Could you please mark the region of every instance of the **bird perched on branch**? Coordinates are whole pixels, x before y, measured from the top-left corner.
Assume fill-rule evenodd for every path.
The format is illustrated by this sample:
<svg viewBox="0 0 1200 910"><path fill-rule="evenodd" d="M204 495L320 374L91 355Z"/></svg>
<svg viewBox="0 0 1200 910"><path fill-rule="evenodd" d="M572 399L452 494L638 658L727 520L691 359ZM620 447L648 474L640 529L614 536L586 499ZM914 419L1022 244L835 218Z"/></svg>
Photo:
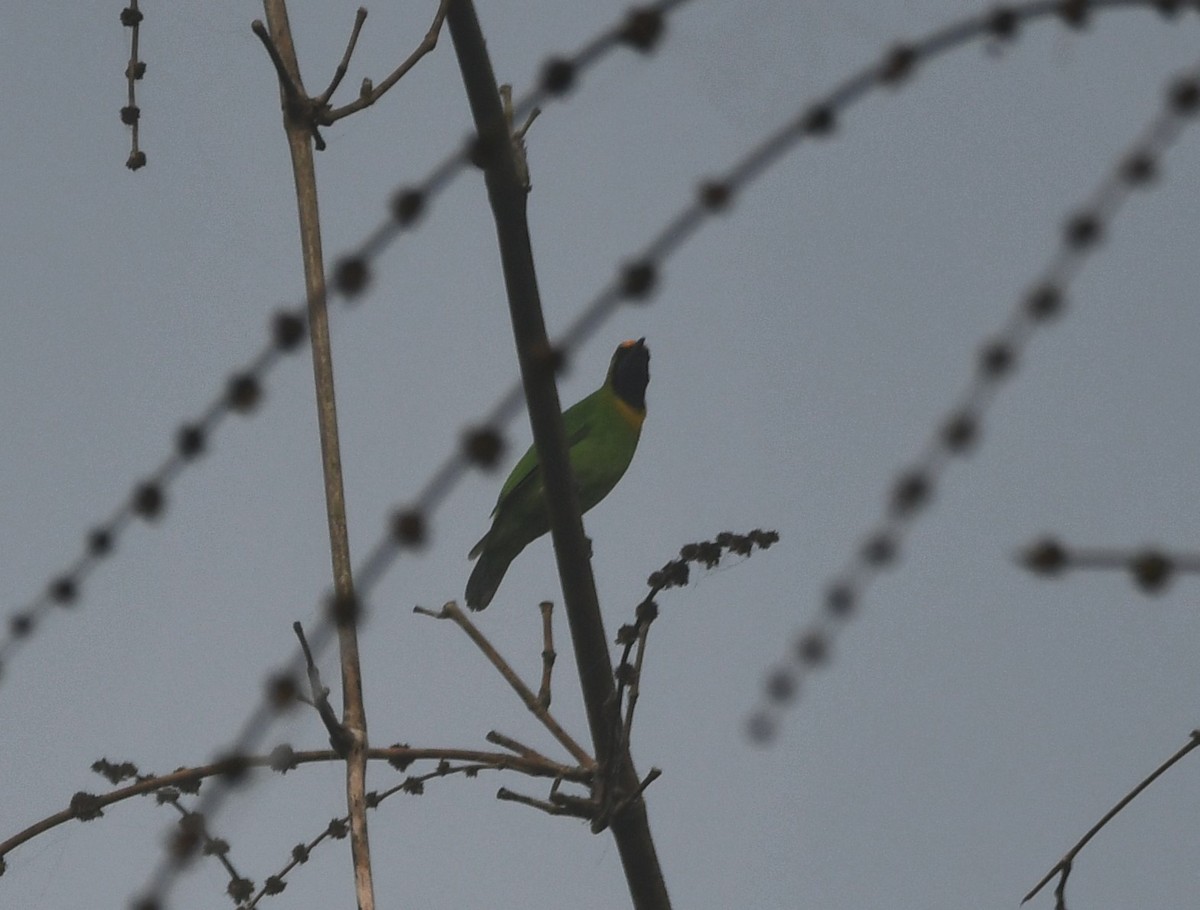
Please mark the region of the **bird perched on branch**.
<svg viewBox="0 0 1200 910"><path fill-rule="evenodd" d="M649 379L650 354L644 339L622 342L612 356L606 380L600 388L565 411L563 417L570 461L582 512L586 512L606 497L627 470L635 451L646 412L645 394ZM531 446L513 469L504 484L492 514L492 527L470 552L469 558L479 558L466 586L466 603L472 610L487 608L511 563L527 545L550 530L545 489L535 448Z"/></svg>

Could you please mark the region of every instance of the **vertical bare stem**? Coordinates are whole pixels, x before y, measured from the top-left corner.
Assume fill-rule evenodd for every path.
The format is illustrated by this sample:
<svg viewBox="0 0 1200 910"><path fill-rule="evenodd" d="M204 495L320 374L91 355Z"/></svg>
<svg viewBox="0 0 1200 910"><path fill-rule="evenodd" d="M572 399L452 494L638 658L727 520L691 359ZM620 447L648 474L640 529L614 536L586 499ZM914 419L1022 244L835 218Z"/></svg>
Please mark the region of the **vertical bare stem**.
<svg viewBox="0 0 1200 910"><path fill-rule="evenodd" d="M447 19L486 163L485 178L495 220L511 316L536 449L545 485L551 532L580 679L601 780L608 779L617 792L598 794L605 806L620 802L623 810L608 818L622 862L633 903L637 910L665 910L670 904L633 763L623 743L607 637L600 614L576 491L568 461L566 441L538 289L526 217L527 188L519 173L512 140L483 36L471 0L450 0Z"/></svg>
<svg viewBox="0 0 1200 910"><path fill-rule="evenodd" d="M335 596L343 603L352 603L354 595L337 424L331 346L330 342L311 129L298 117L294 98L283 92L284 124L292 160L297 199L308 305L322 461L324 476ZM342 725L350 741L346 758L348 812L351 822L351 846L358 910L374 910L365 795L367 735L356 627L353 621L338 622L343 691ZM284 0L264 0L264 9L271 38L297 91L303 97L303 87Z"/></svg>

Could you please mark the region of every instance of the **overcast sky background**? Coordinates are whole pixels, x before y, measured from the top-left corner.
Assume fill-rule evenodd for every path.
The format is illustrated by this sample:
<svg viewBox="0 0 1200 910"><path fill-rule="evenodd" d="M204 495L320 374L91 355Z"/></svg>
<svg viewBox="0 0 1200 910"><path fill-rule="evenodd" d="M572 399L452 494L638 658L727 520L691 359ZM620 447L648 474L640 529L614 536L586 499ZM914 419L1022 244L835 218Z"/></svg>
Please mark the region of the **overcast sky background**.
<svg viewBox="0 0 1200 910"><path fill-rule="evenodd" d="M647 576L686 543L725 530L778 529L780 544L661 596L633 738L636 762L665 772L648 792L651 825L676 907L1011 908L1080 835L1197 727L1199 581L1185 577L1151 600L1119 573L1030 578L1011 554L1045 531L1077 544L1195 549L1200 529L1196 500L1200 134L1184 133L1153 188L1132 198L1072 288L1066 317L1038 335L988 415L980 448L952 466L894 570L882 576L765 749L743 735L766 675L820 609L824 587L878 519L892 476L916 456L970 377L975 355L1055 251L1061 227L1160 107L1163 85L1195 60L1199 20L1138 9L1103 13L1082 33L1043 18L998 53L974 42L852 109L835 138L793 152L671 260L652 304L620 311L575 358L560 392L571 403L598 386L615 343L644 335L653 353L648 420L630 473L586 521L609 632L630 618ZM256 4L146 4L139 95L147 168L127 172L128 131L119 121L129 40L114 2L11 4L0 19L0 74L8 101L0 142L0 268L6 294L0 344L0 586L5 620L78 555L85 531L107 517L262 341L271 312L302 299L296 216L274 73L249 27ZM330 574L308 350L272 372L260 411L225 423L206 456L173 484L160 522L132 526L69 614L53 613L5 668L0 685L0 840L65 806L74 791L107 789L87 767L102 755L158 773L212 759L236 734L271 670L293 652L292 620L313 624ZM671 16L664 45L648 59L620 50L595 67L566 102L549 105L528 137L534 243L549 329L560 332L624 261L691 197L695 186L888 47L985 7L961 1L693 2ZM351 543L357 560L517 371L482 178L460 175L416 232L386 252L364 300L332 313ZM540 797L540 785L487 774L431 783L424 798L393 798L370 818L378 900L382 907L624 907L629 900L612 838L493 798L501 783ZM432 547L397 566L375 592L361 642L372 743L482 747L491 728L560 754L460 632L411 612L459 597L503 475L471 474L432 521ZM470 121L449 37L376 107L327 129L318 167L325 246L330 261L377 225L393 187L420 179L460 141ZM1067 894L1074 910L1191 905L1196 900L1200 767L1192 757L1160 780L1082 853ZM94 822L60 827L8 855L0 907L119 908L147 882L172 812L135 799ZM340 766L260 777L211 822L243 874L260 883L345 808ZM527 89L547 53L572 51L623 14L623 2L481 2L479 11L499 77ZM560 599L548 540L520 556L480 626L530 679L539 668L539 599ZM391 70L428 29L433 3L373 5L341 98ZM319 91L343 50L354 5L294 1L289 8L308 90ZM323 845L266 907L352 906L348 847ZM222 870L209 860L182 879L171 907L227 907ZM570 731L587 738L562 617L554 710ZM326 737L312 711L295 711L266 740L322 749ZM505 470L530 440L524 416L512 426ZM394 770L372 767L372 787L397 783Z"/></svg>

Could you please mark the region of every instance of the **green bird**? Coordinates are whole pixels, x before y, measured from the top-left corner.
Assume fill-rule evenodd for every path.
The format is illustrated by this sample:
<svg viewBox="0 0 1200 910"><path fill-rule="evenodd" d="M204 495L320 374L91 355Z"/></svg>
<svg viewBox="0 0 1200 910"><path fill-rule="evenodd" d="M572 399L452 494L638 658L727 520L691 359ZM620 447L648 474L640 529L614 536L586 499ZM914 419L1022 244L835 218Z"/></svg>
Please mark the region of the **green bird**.
<svg viewBox="0 0 1200 910"><path fill-rule="evenodd" d="M570 459L582 512L586 512L606 497L627 470L635 452L646 413L645 394L649 379L649 352L644 339L624 342L614 351L604 385L562 414ZM502 488L493 512L491 528L469 553L469 559L479 558L466 585L466 602L469 608L482 611L492 600L510 564L528 544L550 531L545 489L535 448L531 446L513 469Z"/></svg>

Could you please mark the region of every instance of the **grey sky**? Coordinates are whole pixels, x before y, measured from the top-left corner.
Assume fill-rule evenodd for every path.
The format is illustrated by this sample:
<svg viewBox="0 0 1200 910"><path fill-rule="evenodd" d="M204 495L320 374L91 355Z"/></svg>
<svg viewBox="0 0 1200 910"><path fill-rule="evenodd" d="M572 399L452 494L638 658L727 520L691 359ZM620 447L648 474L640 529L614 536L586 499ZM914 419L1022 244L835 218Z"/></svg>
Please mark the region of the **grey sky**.
<svg viewBox="0 0 1200 910"><path fill-rule="evenodd" d="M1013 550L1046 531L1078 544L1194 549L1200 530L1191 496L1197 439L1196 181L1200 136L1186 132L1164 163L1163 180L1131 200L1072 287L1066 317L1037 336L987 417L979 450L949 470L934 504L790 710L772 747L754 748L742 733L764 677L819 609L823 587L877 520L892 476L916 456L969 377L975 355L1056 249L1060 227L1158 109L1165 82L1195 61L1197 19L1136 10L1103 13L1081 34L1044 19L998 53L974 43L918 72L910 84L857 105L831 140L792 153L672 259L651 304L619 312L574 359L561 396L572 403L597 385L616 342L645 335L653 353L648 420L630 473L586 521L609 630L630 619L647 575L689 541L762 526L780 531L778 546L660 597L633 743L639 767L665 771L647 793L652 827L676 907L1010 907L1111 804L1182 743L1196 725L1198 581L1185 577L1149 601L1120 573L1034 580L1012 563ZM0 69L10 105L0 139L0 267L8 300L0 347L1 604L4 619L77 556L84 532L108 515L261 342L272 311L301 297L294 205L273 73L249 27L256 4L149 6L142 32L144 171L127 172L128 133L118 120L129 41L113 3L14 5L0 17ZM208 760L236 733L270 669L292 652L291 621L313 622L329 573L308 352L273 371L259 412L226 422L207 455L177 481L156 527L133 526L69 614L51 614L0 679L0 839L63 807L75 791L105 789L87 767L102 755L160 772ZM663 48L649 59L618 51L540 117L529 136L534 241L549 326L559 332L630 254L691 198L694 186L887 47L984 7L965 2L691 2L671 18ZM332 319L352 543L358 558L516 373L490 216L479 174L463 174L415 232L381 256L370 294ZM432 783L423 798L392 799L370 821L381 907L625 906L628 900L612 840L492 798L501 783L540 796L537 785L488 775ZM552 751L553 746L460 634L410 611L459 597L502 476L471 474L433 521L433 547L395 567L374 596L362 644L372 742L477 747L493 728ZM325 247L331 261L379 222L392 188L423 177L463 136L469 120L448 35L376 108L329 128L318 161ZM1186 906L1195 901L1195 759L1160 780L1081 855L1068 891L1071 908ZM135 800L86 825L66 825L9 855L0 907L121 908L155 865L170 812ZM340 768L304 768L237 793L216 822L243 874L260 882L343 810ZM479 3L497 74L524 90L546 53L571 51L622 14L623 3ZM530 678L538 669L538 599L560 599L548 541L520 556L480 625ZM426 32L433 5L373 5L345 89L386 73ZM355 7L296 1L290 9L308 89L322 86L341 52ZM267 907L349 906L352 896L345 843L322 847ZM227 902L221 870L207 862L180 882L171 907L215 907ZM555 713L586 736L561 617ZM309 711L277 725L267 740L320 749L326 736ZM524 417L511 427L508 465L530 441ZM373 786L394 785L395 772L374 768Z"/></svg>

